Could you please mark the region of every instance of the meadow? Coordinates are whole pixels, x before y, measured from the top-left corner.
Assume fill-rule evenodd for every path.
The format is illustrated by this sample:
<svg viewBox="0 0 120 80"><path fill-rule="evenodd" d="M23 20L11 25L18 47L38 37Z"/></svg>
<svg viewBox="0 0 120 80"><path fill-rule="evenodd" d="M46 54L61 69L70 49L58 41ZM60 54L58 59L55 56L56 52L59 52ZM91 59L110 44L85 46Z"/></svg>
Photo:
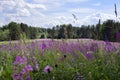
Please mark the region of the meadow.
<svg viewBox="0 0 120 80"><path fill-rule="evenodd" d="M47 39L43 39L41 40L36 40L28 42L22 40L14 42L4 42L0 44L0 80L120 80L120 45L119 43L103 41L98 41L90 39L85 39L67 40Z"/></svg>

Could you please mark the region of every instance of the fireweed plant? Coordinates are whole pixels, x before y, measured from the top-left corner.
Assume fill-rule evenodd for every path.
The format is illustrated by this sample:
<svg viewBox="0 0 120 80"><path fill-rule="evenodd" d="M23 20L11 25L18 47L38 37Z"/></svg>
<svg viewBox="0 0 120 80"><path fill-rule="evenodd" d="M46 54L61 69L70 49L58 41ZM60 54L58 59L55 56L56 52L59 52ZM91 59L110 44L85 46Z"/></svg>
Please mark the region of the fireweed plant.
<svg viewBox="0 0 120 80"><path fill-rule="evenodd" d="M37 40L32 42L26 43L25 44L23 40L21 40L17 43L11 43L11 42L8 44L0 45L0 80L120 80L120 44L118 43L90 40L70 40L72 41L66 40L56 40L44 39L42 40Z"/></svg>

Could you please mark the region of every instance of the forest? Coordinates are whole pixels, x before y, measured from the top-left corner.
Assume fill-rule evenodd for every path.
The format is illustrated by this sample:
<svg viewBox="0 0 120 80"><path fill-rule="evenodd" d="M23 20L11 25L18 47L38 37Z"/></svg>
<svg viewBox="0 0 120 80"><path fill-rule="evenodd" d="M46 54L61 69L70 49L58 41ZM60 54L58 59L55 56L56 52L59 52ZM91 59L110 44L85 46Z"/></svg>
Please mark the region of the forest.
<svg viewBox="0 0 120 80"><path fill-rule="evenodd" d="M1 27L0 28L0 41L17 40L21 38L21 37L27 39L39 39L43 38L56 39L73 39L88 38L97 40L101 40L115 42L119 42L120 36L120 22L117 22L113 20L107 20L103 22L102 23L100 19L96 25L85 25L77 26L73 26L70 24L65 24L53 26L52 28L45 28L30 26L27 25L29 24L21 23L13 22L13 21L8 24Z"/></svg>

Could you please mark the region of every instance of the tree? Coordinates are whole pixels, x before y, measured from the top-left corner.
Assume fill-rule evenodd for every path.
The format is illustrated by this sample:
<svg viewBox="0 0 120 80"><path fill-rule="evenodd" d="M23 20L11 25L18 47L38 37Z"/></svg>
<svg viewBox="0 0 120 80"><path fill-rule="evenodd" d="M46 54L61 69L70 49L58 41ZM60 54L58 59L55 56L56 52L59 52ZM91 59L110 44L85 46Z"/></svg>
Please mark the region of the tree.
<svg viewBox="0 0 120 80"><path fill-rule="evenodd" d="M20 24L21 32L21 33L25 33L24 34L28 39L30 36L30 32L27 24L22 23Z"/></svg>
<svg viewBox="0 0 120 80"><path fill-rule="evenodd" d="M60 28L58 32L58 37L59 39L63 38L67 38L67 34L66 25L64 24L65 25L60 25Z"/></svg>
<svg viewBox="0 0 120 80"><path fill-rule="evenodd" d="M30 35L30 39L34 39L38 38L39 33L38 32L37 28L29 26L31 27L29 27Z"/></svg>
<svg viewBox="0 0 120 80"><path fill-rule="evenodd" d="M68 24L67 27L67 34L68 38L73 38L73 32L74 34L73 29L73 28L71 24Z"/></svg>
<svg viewBox="0 0 120 80"><path fill-rule="evenodd" d="M9 31L9 35L11 40L16 40L20 39L20 25L14 22L10 22L8 25Z"/></svg>
<svg viewBox="0 0 120 80"><path fill-rule="evenodd" d="M112 20L108 20L103 23L104 27L103 31L104 29L103 35L104 33L104 39L109 41L113 41L117 39L115 39L116 37L116 35L114 35L116 31L115 28L114 24L116 23Z"/></svg>
<svg viewBox="0 0 120 80"><path fill-rule="evenodd" d="M7 28L6 30L2 31L4 30L0 30L0 41L4 41L7 40L5 41L9 40L9 30Z"/></svg>
<svg viewBox="0 0 120 80"><path fill-rule="evenodd" d="M98 39L99 41L100 37L100 30L101 24L101 20L99 18L98 24L96 26L96 39Z"/></svg>

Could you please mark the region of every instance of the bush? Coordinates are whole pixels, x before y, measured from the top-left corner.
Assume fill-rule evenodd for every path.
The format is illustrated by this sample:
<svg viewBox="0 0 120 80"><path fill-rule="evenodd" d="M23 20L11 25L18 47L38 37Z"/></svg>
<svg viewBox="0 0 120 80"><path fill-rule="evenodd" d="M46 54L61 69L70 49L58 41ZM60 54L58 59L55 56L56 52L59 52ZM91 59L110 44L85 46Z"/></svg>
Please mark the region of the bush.
<svg viewBox="0 0 120 80"><path fill-rule="evenodd" d="M9 39L9 30L3 30L5 31L0 30L0 41L10 40Z"/></svg>

